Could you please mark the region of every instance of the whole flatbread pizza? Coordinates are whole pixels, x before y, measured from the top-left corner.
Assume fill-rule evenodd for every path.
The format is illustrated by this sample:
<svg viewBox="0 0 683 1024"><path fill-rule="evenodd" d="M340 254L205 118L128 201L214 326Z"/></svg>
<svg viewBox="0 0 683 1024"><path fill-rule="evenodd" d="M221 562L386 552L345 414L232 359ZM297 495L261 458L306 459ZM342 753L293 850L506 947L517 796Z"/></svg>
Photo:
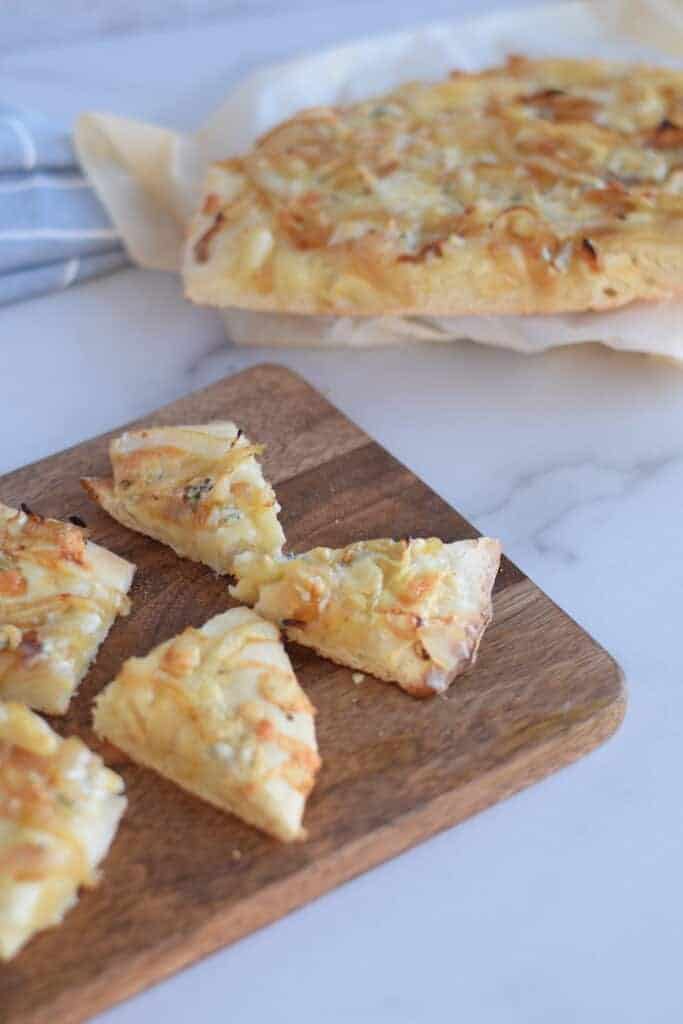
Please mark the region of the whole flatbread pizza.
<svg viewBox="0 0 683 1024"><path fill-rule="evenodd" d="M411 82L384 96L346 107L309 109L270 130L247 154L211 166L200 207L190 226L183 266L187 296L198 303L294 313L360 315L434 315L541 314L611 309L636 300L665 300L683 292L683 73L661 68L578 60L530 60L512 56L504 66L477 73L455 72L439 83Z"/></svg>

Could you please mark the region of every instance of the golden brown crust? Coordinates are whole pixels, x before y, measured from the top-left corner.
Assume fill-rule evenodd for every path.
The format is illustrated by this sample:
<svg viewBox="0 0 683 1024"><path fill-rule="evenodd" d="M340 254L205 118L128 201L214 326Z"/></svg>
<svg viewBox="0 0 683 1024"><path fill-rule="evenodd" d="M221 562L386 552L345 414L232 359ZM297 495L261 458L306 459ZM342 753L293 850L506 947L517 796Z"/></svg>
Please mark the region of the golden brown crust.
<svg viewBox="0 0 683 1024"><path fill-rule="evenodd" d="M187 296L198 303L294 313L360 315L395 314L463 315L480 314L532 314L611 309L636 299L662 300L683 292L683 73L600 62L511 58L505 66L476 74L457 73L438 84L410 83L385 96L349 107L310 109L275 127L246 155L213 166L208 174L203 205L191 224L184 265Z"/></svg>
<svg viewBox="0 0 683 1024"><path fill-rule="evenodd" d="M113 495L113 480L102 478L81 478L81 485L91 499L106 508L105 503Z"/></svg>

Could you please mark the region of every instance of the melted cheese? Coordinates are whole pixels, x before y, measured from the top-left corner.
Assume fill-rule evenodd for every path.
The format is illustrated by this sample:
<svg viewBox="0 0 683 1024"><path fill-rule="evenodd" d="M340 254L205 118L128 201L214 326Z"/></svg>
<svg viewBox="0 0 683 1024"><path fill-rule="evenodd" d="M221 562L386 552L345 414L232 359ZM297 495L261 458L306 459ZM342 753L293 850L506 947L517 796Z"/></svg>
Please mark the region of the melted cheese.
<svg viewBox="0 0 683 1024"><path fill-rule="evenodd" d="M237 608L209 620L200 630L190 629L154 649L147 657L130 659L97 701L95 729L137 761L153 768L186 789L285 841L302 837L303 808L320 764L314 730L314 709L299 686L275 627L247 608Z"/></svg>
<svg viewBox="0 0 683 1024"><path fill-rule="evenodd" d="M279 555L284 541L284 535L277 517L280 507L271 486L265 481L257 456L261 451L260 446L252 444L232 422L218 422L205 425L149 429L125 434L112 443L110 449L113 479L105 480L88 478L82 482L90 494L115 518L130 528L146 534L172 547L179 555L203 562L219 573L230 572L235 553L251 549Z"/></svg>
<svg viewBox="0 0 683 1024"><path fill-rule="evenodd" d="M258 613L282 626L290 638L310 647L334 661L396 683L417 697L445 690L456 675L474 661L484 631L491 617L491 589L499 566L500 544L490 539L445 544L434 538L405 541L382 540L359 542L342 549L318 548L290 559L275 559L252 554L241 555L235 563L239 582L231 591L236 598L254 604Z"/></svg>
<svg viewBox="0 0 683 1024"><path fill-rule="evenodd" d="M188 297L209 304L320 313L480 312L501 311L501 289L511 307L537 302L553 309L591 308L680 290L680 266L668 250L670 240L683 247L683 201L671 182L683 163L683 72L588 61L532 61L512 57L506 66L475 74L456 73L441 83L408 83L388 95L343 108L312 108L275 127L245 155L213 166L208 174L203 203L191 226L184 267ZM618 244L644 262L634 269L606 266ZM617 281L617 296L589 287L598 266ZM666 249L667 270L653 280L652 240ZM599 265L584 244L586 238L597 253L605 257ZM541 312L547 309L510 308L508 312Z"/></svg>
<svg viewBox="0 0 683 1024"><path fill-rule="evenodd" d="M54 714L64 713L75 690L118 614L127 614L129 607L128 594L135 566L88 540L83 530L74 525L40 517L0 505L0 697L22 701L37 709Z"/></svg>
<svg viewBox="0 0 683 1024"><path fill-rule="evenodd" d="M61 739L47 724L21 704L0 702L0 959L10 959L35 932L59 923L68 909L76 903L79 886L93 886L97 880L96 869L109 848L126 805L122 780L77 738Z"/></svg>

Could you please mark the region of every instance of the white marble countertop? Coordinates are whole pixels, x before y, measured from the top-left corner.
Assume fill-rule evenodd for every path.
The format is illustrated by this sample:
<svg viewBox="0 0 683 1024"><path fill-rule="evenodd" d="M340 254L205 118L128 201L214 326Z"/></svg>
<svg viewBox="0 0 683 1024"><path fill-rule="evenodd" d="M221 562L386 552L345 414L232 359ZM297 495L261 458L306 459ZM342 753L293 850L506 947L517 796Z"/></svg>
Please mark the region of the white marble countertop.
<svg viewBox="0 0 683 1024"><path fill-rule="evenodd" d="M573 1024L577 1021L662 1024L682 1018L683 994L678 976L683 936L681 775L683 742L683 660L679 637L683 594L681 510L683 495L683 368L591 346L532 359L468 344L364 352L237 349L226 346L218 318L185 304L172 277L132 269L69 292L0 310L0 472L102 431L244 366L272 358L298 370L482 529L502 537L508 554L619 659L630 684L630 708L622 729L607 745L569 769L383 866L106 1014L107 1024L144 1024L163 1015L167 1024L204 1020L259 1024L267 1019L308 1022L398 1024L455 1019L476 1024ZM37 105L69 121L83 107L98 107L186 126L198 120L224 92L227 80L260 62L370 30L408 24L418 17L412 5L338 1L282 12L276 4L204 27L5 56L0 62L3 99ZM453 3L425 2L421 18L453 12Z"/></svg>

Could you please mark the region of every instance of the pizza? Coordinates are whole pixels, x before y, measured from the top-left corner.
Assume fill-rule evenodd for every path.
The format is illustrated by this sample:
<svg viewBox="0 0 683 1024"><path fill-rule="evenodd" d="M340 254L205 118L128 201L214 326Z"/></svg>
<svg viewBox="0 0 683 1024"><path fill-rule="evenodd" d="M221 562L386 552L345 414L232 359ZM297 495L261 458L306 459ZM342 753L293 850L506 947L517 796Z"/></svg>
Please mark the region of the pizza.
<svg viewBox="0 0 683 1024"><path fill-rule="evenodd" d="M20 701L50 714L64 714L70 700L117 616L128 613L130 604L127 596L136 566L87 539L87 531L78 525L39 516L25 507L19 510L0 504L0 699Z"/></svg>
<svg viewBox="0 0 683 1024"><path fill-rule="evenodd" d="M233 596L255 606L257 613L282 626L288 637L337 663L397 684L413 696L424 697L444 692L457 675L473 664L484 632L492 617L491 591L500 563L500 542L487 538L445 544L437 538L426 539L361 541L340 549L319 547L295 557L278 559L247 552L236 559L237 585L231 589Z"/></svg>
<svg viewBox="0 0 683 1024"><path fill-rule="evenodd" d="M201 204L190 225L183 270L187 297L198 303L291 313L357 315L434 315L543 314L610 309L637 300L666 300L683 292L683 71L588 60L531 60L514 56L503 66L476 73L453 72L444 82L409 82L390 93L348 107L307 109L269 131L244 155L216 163L208 171Z"/></svg>
<svg viewBox="0 0 683 1024"><path fill-rule="evenodd" d="M98 867L110 847L126 805L123 781L77 738L61 739L39 716L20 703L0 701L0 959L10 960L36 932L60 923L65 913L76 904L80 886L93 887L98 881Z"/></svg>
<svg viewBox="0 0 683 1024"><path fill-rule="evenodd" d="M170 546L177 554L206 564L219 573L231 572L233 557L241 551L251 549L279 555L284 542L284 535L278 519L279 506L272 488L265 480L257 458L263 447L252 443L235 424L225 421L193 426L159 427L125 433L110 444L111 478L85 478L82 482L89 495L122 524Z"/></svg>
<svg viewBox="0 0 683 1024"><path fill-rule="evenodd" d="M211 619L199 629L189 628L141 658L130 658L96 702L95 730L138 762L151 768L197 796L286 842L304 837L302 819L306 800L320 765L314 729L314 709L298 683L276 627L247 608L235 608Z"/></svg>

